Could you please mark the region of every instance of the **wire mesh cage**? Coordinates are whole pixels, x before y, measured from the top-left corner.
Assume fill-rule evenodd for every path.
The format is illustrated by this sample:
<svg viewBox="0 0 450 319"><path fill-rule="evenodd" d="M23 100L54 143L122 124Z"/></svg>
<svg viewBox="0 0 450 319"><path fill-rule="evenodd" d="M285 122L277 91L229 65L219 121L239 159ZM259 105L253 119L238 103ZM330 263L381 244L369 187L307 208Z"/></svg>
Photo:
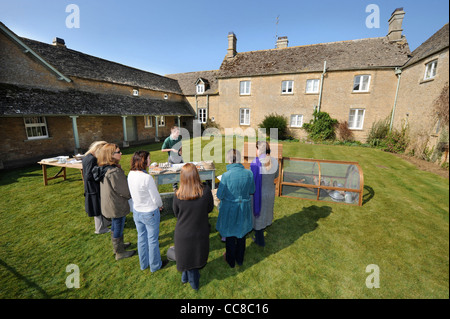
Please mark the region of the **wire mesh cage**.
<svg viewBox="0 0 450 319"><path fill-rule="evenodd" d="M280 186L281 190L281 196L320 201L338 202L362 206L363 188L363 173L360 166L357 162L351 162L324 160L293 158L282 158L282 165Z"/></svg>

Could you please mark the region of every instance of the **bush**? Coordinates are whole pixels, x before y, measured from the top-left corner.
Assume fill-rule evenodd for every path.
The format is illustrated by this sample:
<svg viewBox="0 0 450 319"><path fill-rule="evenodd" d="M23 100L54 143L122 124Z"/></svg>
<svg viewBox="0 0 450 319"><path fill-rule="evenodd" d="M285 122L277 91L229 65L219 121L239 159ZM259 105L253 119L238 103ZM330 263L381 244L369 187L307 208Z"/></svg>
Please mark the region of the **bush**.
<svg viewBox="0 0 450 319"><path fill-rule="evenodd" d="M346 142L346 141L350 142L354 141L354 136L353 132L349 129L347 120L343 122L339 122L337 129L338 136L341 141Z"/></svg>
<svg viewBox="0 0 450 319"><path fill-rule="evenodd" d="M275 114L268 114L270 115L266 115L262 122L259 125L260 128L271 129L269 128L274 128L278 129L278 139L283 140L287 139L289 137L288 134L288 121L286 117L281 115Z"/></svg>
<svg viewBox="0 0 450 319"><path fill-rule="evenodd" d="M393 130L389 133L388 134L384 141L385 146L384 146L383 150L388 152L397 153L404 153L405 150L408 145L407 129L404 127L400 130L393 129Z"/></svg>
<svg viewBox="0 0 450 319"><path fill-rule="evenodd" d="M308 137L314 141L318 141L331 140L335 139L336 135L335 134L335 128L338 123L336 119L331 118L329 114L325 112L318 112L316 109L313 114L314 119L307 123L303 124L303 129L305 129L308 134Z"/></svg>
<svg viewBox="0 0 450 319"><path fill-rule="evenodd" d="M221 126L215 122L214 122L210 120L212 119L208 118L206 123L202 123L201 126L201 133L202 135L204 131L209 128L214 128L220 130L221 130Z"/></svg>
<svg viewBox="0 0 450 319"><path fill-rule="evenodd" d="M389 116L388 118L374 122L371 128L366 141L369 144L373 147L375 147L379 146L383 147L384 145L385 140L388 135L389 131Z"/></svg>

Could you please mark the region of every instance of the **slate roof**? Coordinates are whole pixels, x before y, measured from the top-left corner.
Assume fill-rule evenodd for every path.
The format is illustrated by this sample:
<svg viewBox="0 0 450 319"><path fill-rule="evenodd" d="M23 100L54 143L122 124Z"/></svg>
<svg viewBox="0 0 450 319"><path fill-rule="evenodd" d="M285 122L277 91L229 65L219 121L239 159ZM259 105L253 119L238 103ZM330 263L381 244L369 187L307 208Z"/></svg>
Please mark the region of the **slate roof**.
<svg viewBox="0 0 450 319"><path fill-rule="evenodd" d="M229 58L225 57L220 67L218 77L220 78L299 73L308 72L322 72L324 61L327 61L327 71L348 70L363 70L381 68L390 68L399 67L403 65L407 62L410 51L406 40L401 42L391 42L385 37L378 38L374 38L309 45L238 53L235 57Z"/></svg>
<svg viewBox="0 0 450 319"><path fill-rule="evenodd" d="M182 73L164 75L167 77L177 80L179 84L184 95L196 95L196 87L195 82L200 78L207 81L207 86L206 84L204 95L208 95L218 94L218 84L217 77L219 70L213 70L211 71L205 71Z"/></svg>
<svg viewBox="0 0 450 319"><path fill-rule="evenodd" d="M409 66L438 52L444 49L449 47L449 25L448 23L439 30L423 43L411 53L412 58L406 63L404 67Z"/></svg>
<svg viewBox="0 0 450 319"><path fill-rule="evenodd" d="M191 116L195 114L190 105L186 102L176 102L168 100L146 98L121 95L93 93L71 89L67 90L54 90L54 91L8 84L0 84L0 116L35 115L115 115L119 116L123 115L138 116L142 115Z"/></svg>
<svg viewBox="0 0 450 319"><path fill-rule="evenodd" d="M56 46L25 38L20 38L23 42L50 64L66 76L74 76L82 78L109 82L171 93L183 94L177 82L172 79L159 75L96 57L61 46Z"/></svg>

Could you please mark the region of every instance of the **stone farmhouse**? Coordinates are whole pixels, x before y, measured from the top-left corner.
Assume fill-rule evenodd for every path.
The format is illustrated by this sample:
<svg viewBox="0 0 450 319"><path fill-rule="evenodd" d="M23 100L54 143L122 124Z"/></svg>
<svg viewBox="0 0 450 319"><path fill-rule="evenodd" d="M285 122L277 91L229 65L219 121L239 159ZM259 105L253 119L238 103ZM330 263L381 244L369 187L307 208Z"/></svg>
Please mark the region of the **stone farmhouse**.
<svg viewBox="0 0 450 319"><path fill-rule="evenodd" d="M288 47L288 37L279 37L275 49L246 52L237 52L237 36L231 31L228 35L228 50L218 70L171 74L163 76L139 70L89 55L67 48L63 40L55 38L53 45L19 37L0 22L0 131L2 143L0 147L0 168L12 167L34 162L45 157L83 151L95 140L106 140L124 147L135 144L152 142L169 135L171 125L179 125L192 131L193 120L203 123L215 122L220 128L257 128L267 114L276 113L288 117L291 135L300 138L307 136L301 126L311 120L315 109L327 112L334 118L347 122L357 140L364 142L374 122L389 118L394 129L408 124L413 138L419 141L414 147L434 147L442 138L442 127L433 108L433 103L448 83L449 71L449 37L447 24L411 53L406 39L402 32L403 8L398 8L390 15L388 34L383 37Z"/></svg>
<svg viewBox="0 0 450 319"><path fill-rule="evenodd" d="M178 81L185 97L195 111L198 120L205 124L208 120L215 122L222 128L257 128L267 114L276 113L288 118L291 135L301 139L307 136L301 125L311 120L315 109L323 110L340 121L347 121L356 139L364 143L373 123L387 118L392 121L393 128L400 129L402 125L409 124L413 140L420 133L424 142L434 143L438 140L439 130L432 104L448 81L449 41L447 24L433 36L411 53L406 38L402 33L402 24L405 13L401 7L392 12L389 22L388 34L383 37L289 47L287 37L279 37L275 49L246 52L237 52L237 36L229 32L227 54L218 70L165 75Z"/></svg>

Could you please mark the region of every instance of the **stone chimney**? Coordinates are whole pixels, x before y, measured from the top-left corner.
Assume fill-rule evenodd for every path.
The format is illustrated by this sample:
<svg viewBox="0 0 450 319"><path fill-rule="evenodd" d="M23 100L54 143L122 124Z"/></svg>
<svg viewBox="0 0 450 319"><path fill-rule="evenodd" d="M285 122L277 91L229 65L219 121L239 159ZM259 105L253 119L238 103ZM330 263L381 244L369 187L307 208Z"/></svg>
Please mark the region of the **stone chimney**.
<svg viewBox="0 0 450 319"><path fill-rule="evenodd" d="M229 32L228 35L228 45L227 54L227 58L233 58L237 53L236 48L236 44L237 40L236 36L233 32Z"/></svg>
<svg viewBox="0 0 450 319"><path fill-rule="evenodd" d="M405 13L403 10L403 7L395 9L390 18L388 21L389 24L389 28L387 36L390 42L391 41L398 41L402 40L402 24Z"/></svg>
<svg viewBox="0 0 450 319"><path fill-rule="evenodd" d="M53 45L60 47L66 47L64 39L60 39L62 38L55 37L53 40Z"/></svg>
<svg viewBox="0 0 450 319"><path fill-rule="evenodd" d="M288 37L286 36L281 36L283 37L278 37L276 44L276 48L278 49L283 48L287 48L288 46Z"/></svg>

